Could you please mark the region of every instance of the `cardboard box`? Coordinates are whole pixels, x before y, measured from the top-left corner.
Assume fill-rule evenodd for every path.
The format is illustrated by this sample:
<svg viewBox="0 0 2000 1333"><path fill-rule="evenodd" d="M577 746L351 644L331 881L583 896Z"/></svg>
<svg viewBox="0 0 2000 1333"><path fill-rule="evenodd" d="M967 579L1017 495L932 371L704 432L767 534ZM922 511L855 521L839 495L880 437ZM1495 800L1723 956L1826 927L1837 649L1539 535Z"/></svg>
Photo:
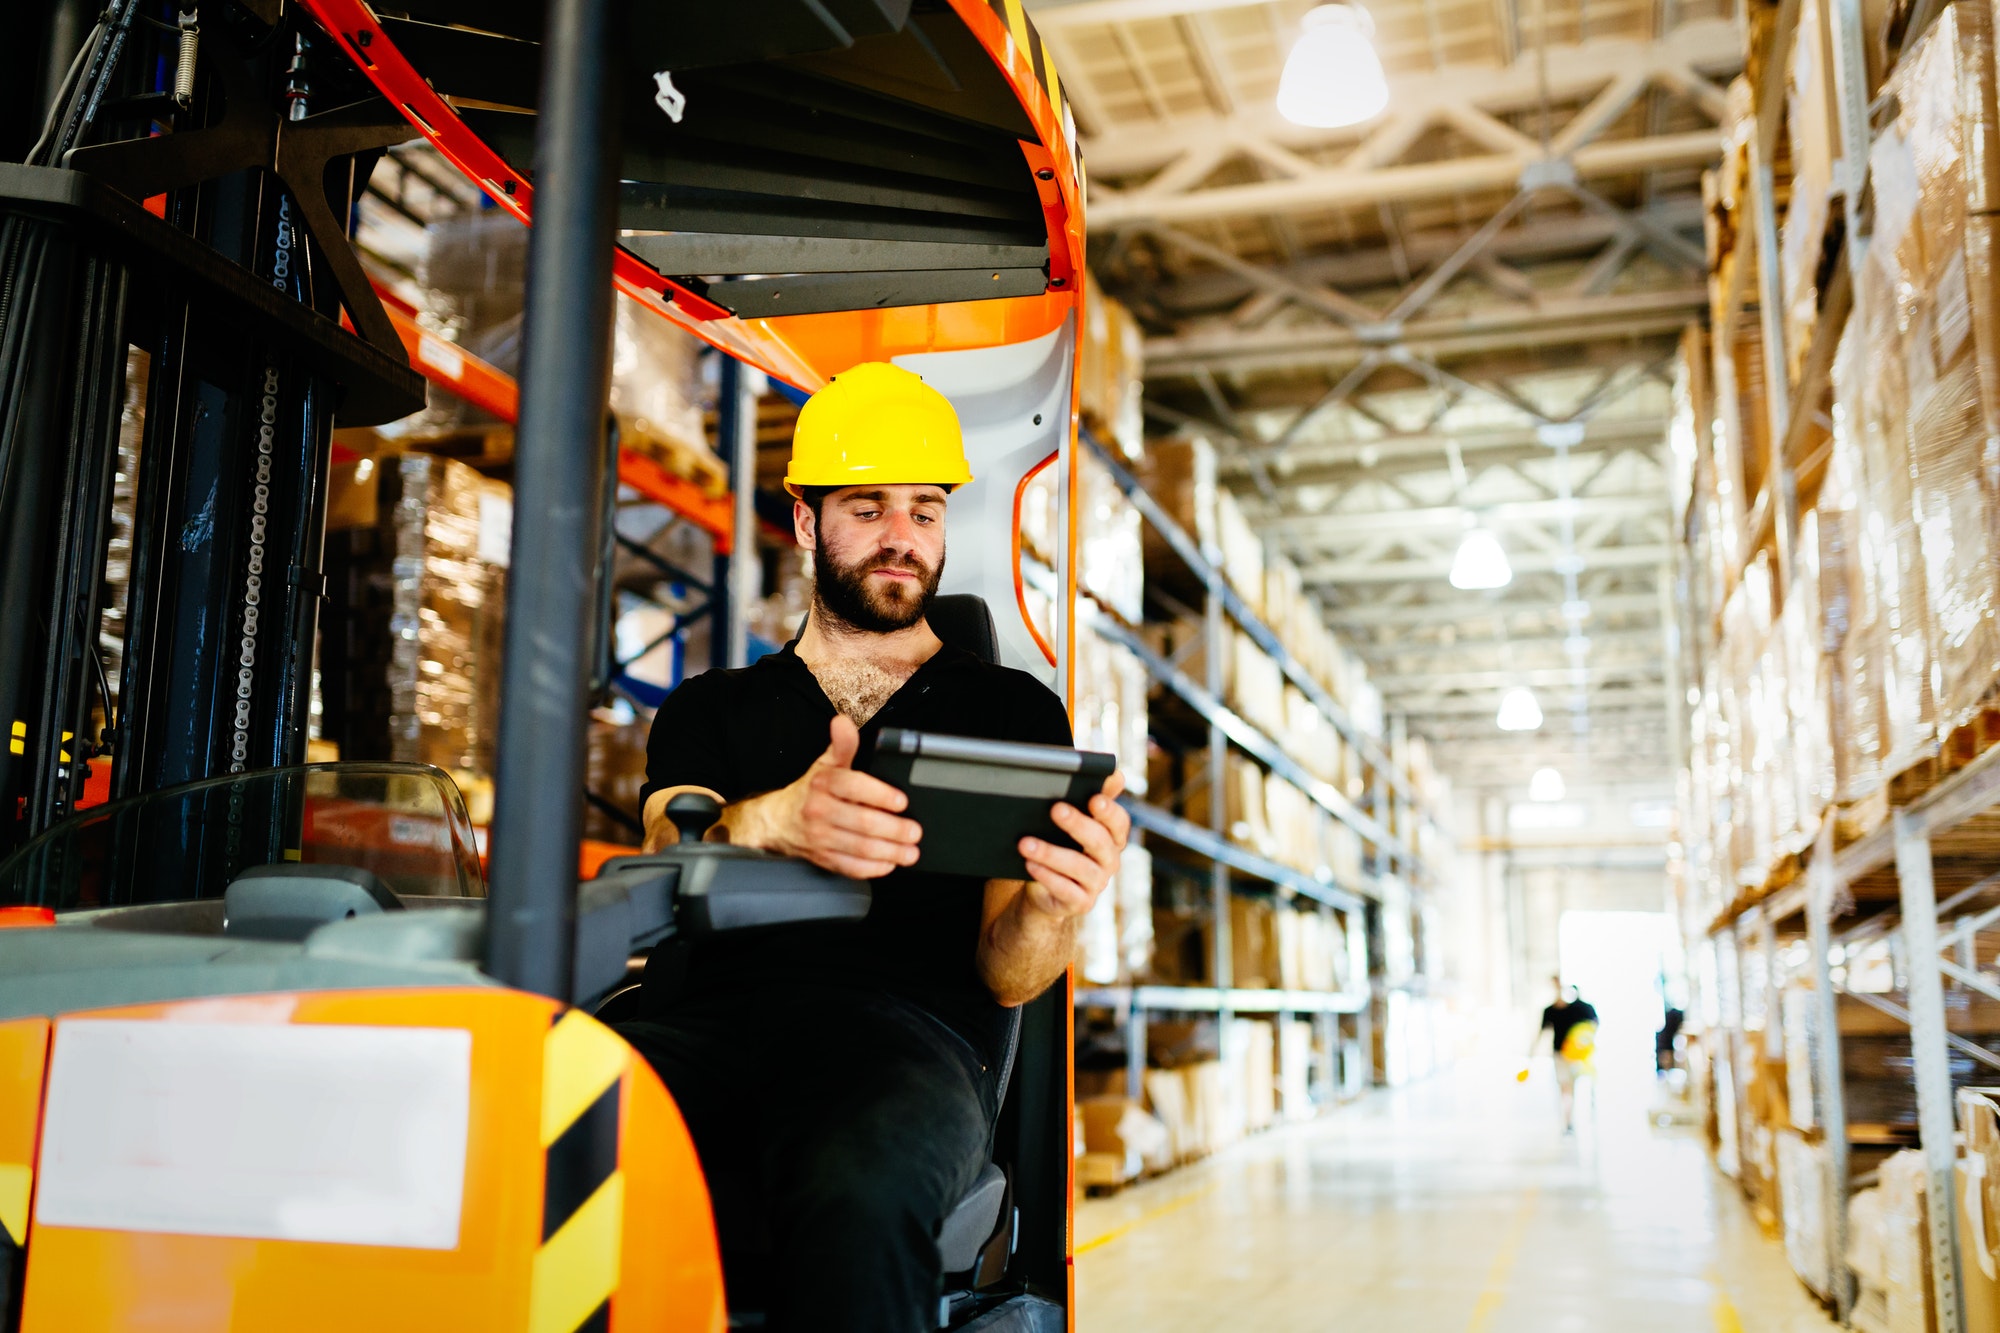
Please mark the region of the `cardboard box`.
<svg viewBox="0 0 2000 1333"><path fill-rule="evenodd" d="M1133 1179L1149 1170L1165 1170L1173 1164L1172 1135L1168 1126L1137 1103L1120 1095L1079 1100L1077 1106L1083 1128L1085 1155L1104 1155L1119 1165L1119 1180Z"/></svg>
<svg viewBox="0 0 2000 1333"><path fill-rule="evenodd" d="M1958 1211L1959 1262L1964 1299L1963 1326L1970 1333L1993 1333L2000 1328L2000 1089L1962 1089L1957 1093L1958 1117L1964 1139L1964 1156L1956 1166L1954 1194Z"/></svg>

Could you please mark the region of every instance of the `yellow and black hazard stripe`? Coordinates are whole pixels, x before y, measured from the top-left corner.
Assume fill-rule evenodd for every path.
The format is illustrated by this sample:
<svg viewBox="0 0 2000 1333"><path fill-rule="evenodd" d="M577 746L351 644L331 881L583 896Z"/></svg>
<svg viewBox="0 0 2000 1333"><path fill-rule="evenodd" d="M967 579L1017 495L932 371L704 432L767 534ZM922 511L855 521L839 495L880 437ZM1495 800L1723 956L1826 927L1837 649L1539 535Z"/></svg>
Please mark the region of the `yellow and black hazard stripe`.
<svg viewBox="0 0 2000 1333"><path fill-rule="evenodd" d="M987 5L1007 28L1017 49L1025 54L1063 129L1079 190L1083 183L1083 168L1075 121L1064 94L1054 58L1046 39L1037 30L1025 11L1023 0L987 0Z"/></svg>
<svg viewBox="0 0 2000 1333"><path fill-rule="evenodd" d="M541 1129L544 1163L542 1242L534 1258L528 1333L608 1333L611 1300L619 1285L625 1183L618 1161L623 1083L628 1048L614 1034L582 1013L570 1009L552 1025L545 1040Z"/></svg>

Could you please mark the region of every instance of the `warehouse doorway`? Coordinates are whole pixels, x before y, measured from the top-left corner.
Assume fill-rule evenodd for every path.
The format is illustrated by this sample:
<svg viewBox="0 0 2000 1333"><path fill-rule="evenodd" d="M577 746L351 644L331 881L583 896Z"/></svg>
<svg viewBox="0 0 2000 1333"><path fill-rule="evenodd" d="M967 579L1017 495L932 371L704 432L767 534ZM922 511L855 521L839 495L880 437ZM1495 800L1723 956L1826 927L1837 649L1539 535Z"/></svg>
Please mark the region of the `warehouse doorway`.
<svg viewBox="0 0 2000 1333"><path fill-rule="evenodd" d="M1679 996L1684 954L1672 917L1665 912L1570 910L1559 917L1559 965L1563 981L1576 986L1599 1013L1596 1064L1600 1077L1616 1079L1632 1074L1649 1073L1654 1067L1654 1039L1662 1021L1667 1000Z"/></svg>

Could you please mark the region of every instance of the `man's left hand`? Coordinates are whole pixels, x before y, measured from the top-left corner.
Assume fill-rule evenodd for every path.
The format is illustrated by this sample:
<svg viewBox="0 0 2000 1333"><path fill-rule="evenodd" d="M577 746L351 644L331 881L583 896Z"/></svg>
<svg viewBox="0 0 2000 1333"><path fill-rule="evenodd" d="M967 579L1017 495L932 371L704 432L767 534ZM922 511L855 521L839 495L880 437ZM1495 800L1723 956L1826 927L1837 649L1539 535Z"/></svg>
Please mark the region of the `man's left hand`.
<svg viewBox="0 0 2000 1333"><path fill-rule="evenodd" d="M1081 850L1063 847L1032 837L1022 839L1018 847L1026 862L1030 877L1025 890L1027 905L1038 912L1061 918L1079 918L1088 913L1118 868L1120 856L1128 841L1131 823L1129 815L1116 799L1124 789L1123 775L1115 772L1104 784L1102 792L1090 799L1088 814L1066 803L1055 804L1052 814L1055 825L1075 839Z"/></svg>

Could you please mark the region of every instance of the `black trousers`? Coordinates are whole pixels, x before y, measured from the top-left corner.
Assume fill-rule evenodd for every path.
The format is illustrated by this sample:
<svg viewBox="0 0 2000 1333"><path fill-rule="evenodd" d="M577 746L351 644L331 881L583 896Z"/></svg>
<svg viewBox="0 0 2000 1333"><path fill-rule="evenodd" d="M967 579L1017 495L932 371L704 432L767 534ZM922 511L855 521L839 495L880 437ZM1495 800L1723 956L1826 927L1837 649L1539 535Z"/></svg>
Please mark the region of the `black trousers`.
<svg viewBox="0 0 2000 1333"><path fill-rule="evenodd" d="M915 1006L889 996L801 991L677 1000L649 1020L620 1023L616 1028L658 1071L689 1126L710 1189L733 1309L764 1309L772 1333L933 1333L942 1292L938 1229L988 1159L997 1080L966 1042Z"/></svg>

